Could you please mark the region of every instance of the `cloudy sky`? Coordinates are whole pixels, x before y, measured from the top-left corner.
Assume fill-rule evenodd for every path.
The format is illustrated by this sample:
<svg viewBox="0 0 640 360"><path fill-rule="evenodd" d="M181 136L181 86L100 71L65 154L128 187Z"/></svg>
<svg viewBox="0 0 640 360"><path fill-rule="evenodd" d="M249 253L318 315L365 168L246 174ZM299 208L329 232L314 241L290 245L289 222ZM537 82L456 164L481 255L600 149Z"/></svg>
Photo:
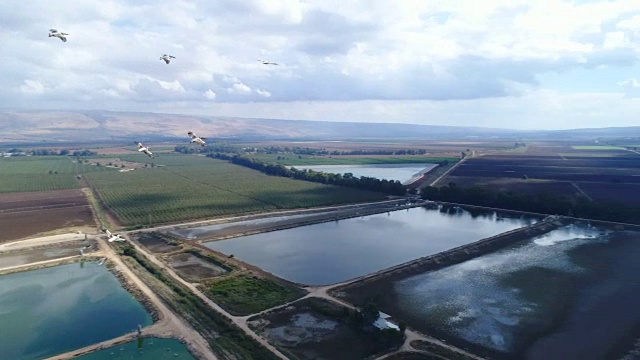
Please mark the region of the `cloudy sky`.
<svg viewBox="0 0 640 360"><path fill-rule="evenodd" d="M406 123L521 128L566 128L640 125L640 0L601 1L583 0L478 1L384 0L257 0L197 1L23 0L0 2L0 38L2 45L0 108L23 109L99 109L267 118ZM46 35L51 27L70 34L66 43ZM177 57L169 66L159 59L164 52ZM276 61L280 66L262 65L257 59Z"/></svg>

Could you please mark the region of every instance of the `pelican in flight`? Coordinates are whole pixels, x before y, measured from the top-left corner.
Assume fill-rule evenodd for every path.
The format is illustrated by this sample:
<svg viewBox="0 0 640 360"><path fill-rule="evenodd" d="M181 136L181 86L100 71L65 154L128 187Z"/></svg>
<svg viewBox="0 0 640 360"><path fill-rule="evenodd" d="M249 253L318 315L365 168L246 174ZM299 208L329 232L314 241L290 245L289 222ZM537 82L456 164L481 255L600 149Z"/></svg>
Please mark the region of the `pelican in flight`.
<svg viewBox="0 0 640 360"><path fill-rule="evenodd" d="M102 230L106 233L109 242L115 242L113 241L122 242L127 240L125 239L118 234L112 234L109 230L105 229Z"/></svg>
<svg viewBox="0 0 640 360"><path fill-rule="evenodd" d="M153 158L153 153L149 151L149 148L144 146L139 142L137 143L138 147L138 151L141 152L142 152L152 158Z"/></svg>
<svg viewBox="0 0 640 360"><path fill-rule="evenodd" d="M257 60L260 62L265 65L280 65L276 63L271 61L265 60Z"/></svg>
<svg viewBox="0 0 640 360"><path fill-rule="evenodd" d="M160 60L164 60L166 64L169 64L171 60L169 59L175 59L175 57L171 55L163 54L160 58Z"/></svg>
<svg viewBox="0 0 640 360"><path fill-rule="evenodd" d="M51 29L50 28L48 37L56 37L60 39L64 42L68 41L67 40L66 36L70 35L66 33L57 32L59 31L55 29Z"/></svg>
<svg viewBox="0 0 640 360"><path fill-rule="evenodd" d="M206 140L206 138L204 137L200 137L196 136L193 132L188 132L189 137L190 136L192 144L193 143L197 143L201 145L202 147L206 146L206 144L204 140Z"/></svg>

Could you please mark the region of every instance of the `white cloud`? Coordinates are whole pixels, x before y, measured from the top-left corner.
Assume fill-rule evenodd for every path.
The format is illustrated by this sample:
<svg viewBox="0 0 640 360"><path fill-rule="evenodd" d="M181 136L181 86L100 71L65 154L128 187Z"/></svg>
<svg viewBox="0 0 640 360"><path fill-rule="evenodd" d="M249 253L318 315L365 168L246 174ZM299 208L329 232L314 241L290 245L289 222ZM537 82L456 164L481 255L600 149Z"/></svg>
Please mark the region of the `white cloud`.
<svg viewBox="0 0 640 360"><path fill-rule="evenodd" d="M26 79L28 80L24 80L24 83L20 88L22 92L30 94L40 94L44 93L45 89L45 85L40 82L35 80Z"/></svg>
<svg viewBox="0 0 640 360"><path fill-rule="evenodd" d="M216 99L217 94L210 89L208 89L204 94L204 95L207 99L212 100Z"/></svg>
<svg viewBox="0 0 640 360"><path fill-rule="evenodd" d="M265 90L257 89L256 88L256 93L260 95L261 96L266 97L270 97L271 95L271 93Z"/></svg>
<svg viewBox="0 0 640 360"><path fill-rule="evenodd" d="M227 88L227 91L231 94L235 94L246 95L251 93L252 89L248 86L242 83L236 83L231 86L231 87Z"/></svg>
<svg viewBox="0 0 640 360"><path fill-rule="evenodd" d="M304 116L307 110L295 104L303 103L332 104L347 102L352 115L375 110L357 107L369 100L381 103L451 101L469 104L475 100L487 105L482 110L493 113L506 102L530 98L531 94L553 86L539 80L549 73L562 74L576 69L590 71L603 67L627 68L630 73L609 80L587 76L580 80L600 94L617 90L617 96L629 95L628 86L611 89L616 80L634 77L633 66L640 66L640 1L630 0L574 2L566 0L458 1L316 0L250 0L239 2L196 0L184 3L165 0L136 2L87 0L79 3L64 1L55 2L0 2L0 32L11 35L3 39L3 53L9 54L0 70L3 86L0 90L0 106L51 107L93 107L164 109L179 102L187 108L237 102L239 109L257 108L251 102L276 103L293 118ZM46 36L50 26L70 34L66 43ZM384 116L402 118L408 109L385 106ZM553 125L570 115L558 113L558 119L540 120L539 126ZM580 93L581 86L563 85L563 94ZM177 56L169 65L158 59L164 52ZM268 58L281 66L264 66L255 60ZM247 116L261 117L258 111ZM543 98L552 105L554 98ZM479 111L475 116L485 118Z"/></svg>

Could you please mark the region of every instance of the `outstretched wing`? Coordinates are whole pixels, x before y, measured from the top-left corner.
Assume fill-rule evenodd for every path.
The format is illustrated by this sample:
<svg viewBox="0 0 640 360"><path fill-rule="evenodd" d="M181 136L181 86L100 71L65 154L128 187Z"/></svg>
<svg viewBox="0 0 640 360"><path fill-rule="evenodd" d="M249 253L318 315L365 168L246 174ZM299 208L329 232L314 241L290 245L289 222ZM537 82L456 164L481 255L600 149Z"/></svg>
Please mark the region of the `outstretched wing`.
<svg viewBox="0 0 640 360"><path fill-rule="evenodd" d="M205 140L208 138L204 137L200 137L201 140Z"/></svg>
<svg viewBox="0 0 640 360"><path fill-rule="evenodd" d="M106 233L108 237L112 237L112 233L108 230L105 230Z"/></svg>
<svg viewBox="0 0 640 360"><path fill-rule="evenodd" d="M138 141L137 145L139 149L143 148L144 146L139 142Z"/></svg>
<svg viewBox="0 0 640 360"><path fill-rule="evenodd" d="M63 42L67 42L67 41L66 37L60 37L60 38Z"/></svg>
<svg viewBox="0 0 640 360"><path fill-rule="evenodd" d="M190 138L195 138L196 137L194 133L192 132L188 132L188 136L192 137Z"/></svg>
<svg viewBox="0 0 640 360"><path fill-rule="evenodd" d="M49 32L52 33L56 33L59 32L55 29L49 29Z"/></svg>

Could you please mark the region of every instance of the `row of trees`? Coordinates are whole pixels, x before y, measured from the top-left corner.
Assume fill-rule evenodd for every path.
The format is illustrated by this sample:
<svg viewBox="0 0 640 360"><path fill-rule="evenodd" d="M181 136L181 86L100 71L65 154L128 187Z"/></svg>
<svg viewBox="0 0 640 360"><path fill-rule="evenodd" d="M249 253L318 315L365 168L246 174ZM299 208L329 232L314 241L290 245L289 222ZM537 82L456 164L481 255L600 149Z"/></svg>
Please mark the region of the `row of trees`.
<svg viewBox="0 0 640 360"><path fill-rule="evenodd" d="M354 177L352 173L337 174L318 172L311 170L300 170L293 168L288 168L282 165L265 163L258 160L237 155L232 155L221 153L214 153L206 156L229 161L232 163L254 169L270 175L286 177L314 182L344 186L385 193L395 195L405 195L406 191L402 184L398 181L389 180L370 177Z"/></svg>
<svg viewBox="0 0 640 360"><path fill-rule="evenodd" d="M35 156L72 156L76 157L83 156L93 156L97 153L85 149L77 150L72 151L68 149L36 149L24 151L17 149L12 149L8 152L16 154L19 153L23 153Z"/></svg>
<svg viewBox="0 0 640 360"><path fill-rule="evenodd" d="M458 187L453 182L447 186L441 187L424 187L420 195L423 199L499 208L548 214L554 214L584 218L599 220L640 224L640 207L627 205L622 203L590 201L584 198L571 199L553 194L535 194L507 192L496 192L477 187L467 188Z"/></svg>
<svg viewBox="0 0 640 360"><path fill-rule="evenodd" d="M204 148L192 146L179 145L175 147L175 151L185 154L204 153L204 154L213 153L232 153L236 154L245 153L274 154L290 154L314 156L335 155L423 155L428 152L423 149L383 149L373 150L329 151L325 149L317 149L305 147L288 147L272 146L259 148L255 147L249 148L236 146L222 143L211 144Z"/></svg>

